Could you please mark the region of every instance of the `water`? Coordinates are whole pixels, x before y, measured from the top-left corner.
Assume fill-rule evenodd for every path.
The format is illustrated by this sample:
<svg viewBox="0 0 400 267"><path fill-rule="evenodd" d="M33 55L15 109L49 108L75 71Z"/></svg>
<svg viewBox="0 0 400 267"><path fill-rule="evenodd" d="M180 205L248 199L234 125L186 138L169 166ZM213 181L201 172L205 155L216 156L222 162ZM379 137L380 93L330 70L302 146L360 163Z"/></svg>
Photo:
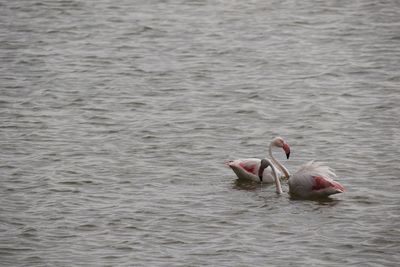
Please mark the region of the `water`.
<svg viewBox="0 0 400 267"><path fill-rule="evenodd" d="M4 1L0 3L0 128L0 262L5 266L389 266L397 266L400 259L400 197L400 167L398 159L400 152L400 5L398 1L127 1L66 1ZM291 159L284 163L293 172L311 158L323 161L335 170L347 191L324 201L301 201L289 199L287 184L283 185L284 195L275 195L274 186L240 183L223 163L229 159L266 156L270 139L282 135L291 146ZM283 152L276 151L277 158L284 159Z"/></svg>

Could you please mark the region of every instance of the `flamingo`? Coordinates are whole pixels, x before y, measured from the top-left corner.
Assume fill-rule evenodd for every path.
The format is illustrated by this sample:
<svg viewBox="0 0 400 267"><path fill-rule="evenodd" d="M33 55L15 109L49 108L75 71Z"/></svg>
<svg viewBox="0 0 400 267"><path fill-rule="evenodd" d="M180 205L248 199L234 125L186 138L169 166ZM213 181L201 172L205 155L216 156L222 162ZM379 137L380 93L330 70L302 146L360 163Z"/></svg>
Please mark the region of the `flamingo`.
<svg viewBox="0 0 400 267"><path fill-rule="evenodd" d="M280 137L275 137L271 142L269 146L269 155L271 158L271 164L268 164L268 166L262 169L262 173L260 173L262 160L257 158L237 159L226 163L235 173L239 179L243 179L247 180L258 181L265 183L272 183L276 180L273 175L273 171L272 166L275 165L280 170L276 170L277 177L280 177L282 171L286 178L289 178L290 174L288 170L273 156L272 151L273 147L283 148L288 160L290 153L290 148L288 144Z"/></svg>
<svg viewBox="0 0 400 267"><path fill-rule="evenodd" d="M278 194L282 194L283 192L281 187L280 180L277 174L277 171L275 167L269 159L265 158L260 161L260 167L258 173L260 180L262 180L262 177L264 174L265 169L270 166L274 179L276 187L276 193Z"/></svg>
<svg viewBox="0 0 400 267"><path fill-rule="evenodd" d="M288 181L289 189L289 194L296 197L303 198L326 197L330 195L344 192L345 188L339 183L335 181L336 175L330 168L320 163L314 161L310 161L302 166L299 170L290 177Z"/></svg>

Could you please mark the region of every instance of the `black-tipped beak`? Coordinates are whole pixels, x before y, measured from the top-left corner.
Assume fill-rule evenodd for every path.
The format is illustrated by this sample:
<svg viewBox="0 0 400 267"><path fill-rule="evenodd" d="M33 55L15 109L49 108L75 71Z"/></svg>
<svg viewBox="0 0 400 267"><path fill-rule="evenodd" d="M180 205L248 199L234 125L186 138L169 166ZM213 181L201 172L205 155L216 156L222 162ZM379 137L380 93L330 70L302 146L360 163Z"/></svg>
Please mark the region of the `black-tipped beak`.
<svg viewBox="0 0 400 267"><path fill-rule="evenodd" d="M283 150L284 150L287 157L287 159L289 159L290 153L290 149L289 145L285 143L283 146Z"/></svg>
<svg viewBox="0 0 400 267"><path fill-rule="evenodd" d="M263 173L266 167L267 168L269 166L269 162L265 159L262 159L261 162L258 173L259 178L262 183L263 179Z"/></svg>

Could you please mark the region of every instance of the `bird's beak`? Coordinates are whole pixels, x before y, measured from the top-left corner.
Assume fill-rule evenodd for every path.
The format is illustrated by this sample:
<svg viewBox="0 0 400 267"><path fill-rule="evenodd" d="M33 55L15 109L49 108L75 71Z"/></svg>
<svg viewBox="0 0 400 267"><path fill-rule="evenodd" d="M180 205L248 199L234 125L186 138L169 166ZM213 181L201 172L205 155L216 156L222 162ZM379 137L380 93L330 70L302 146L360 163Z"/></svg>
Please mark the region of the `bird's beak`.
<svg viewBox="0 0 400 267"><path fill-rule="evenodd" d="M290 148L288 144L286 142L283 146L283 150L284 150L287 157L287 159L289 159L290 153Z"/></svg>
<svg viewBox="0 0 400 267"><path fill-rule="evenodd" d="M260 180L262 183L263 177L263 172L265 168L266 167L260 166L258 174Z"/></svg>

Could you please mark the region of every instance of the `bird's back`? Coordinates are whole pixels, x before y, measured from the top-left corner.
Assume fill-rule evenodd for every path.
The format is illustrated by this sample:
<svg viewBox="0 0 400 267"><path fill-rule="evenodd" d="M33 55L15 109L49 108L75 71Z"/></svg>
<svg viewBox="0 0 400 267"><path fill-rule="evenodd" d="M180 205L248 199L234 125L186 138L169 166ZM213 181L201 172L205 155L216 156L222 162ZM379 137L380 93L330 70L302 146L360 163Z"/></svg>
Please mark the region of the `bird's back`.
<svg viewBox="0 0 400 267"><path fill-rule="evenodd" d="M316 187L316 178L320 178L328 183L334 183L333 179L337 177L334 172L327 166L321 163L311 161L301 166L302 167L288 179L288 183L291 194L297 195L302 197L306 197L313 194L318 194L318 191Z"/></svg>

